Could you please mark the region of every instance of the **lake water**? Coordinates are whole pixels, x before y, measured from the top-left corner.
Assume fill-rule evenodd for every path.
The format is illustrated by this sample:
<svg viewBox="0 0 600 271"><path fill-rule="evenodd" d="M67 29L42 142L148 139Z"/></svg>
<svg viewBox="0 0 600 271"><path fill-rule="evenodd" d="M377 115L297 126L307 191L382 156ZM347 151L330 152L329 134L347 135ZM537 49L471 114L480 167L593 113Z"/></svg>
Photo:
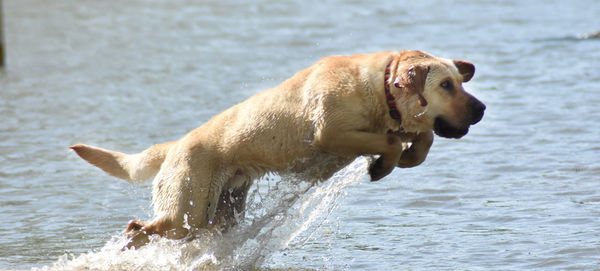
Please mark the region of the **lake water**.
<svg viewBox="0 0 600 271"><path fill-rule="evenodd" d="M599 270L600 261L600 40L581 38L600 29L600 4L595 0L567 1L311 1L190 1L3 0L8 67L0 75L0 268L167 270L277 268L351 270ZM261 90L275 85L327 55L371 52L391 49L419 49L440 56L474 62L478 71L465 88L487 104L486 116L462 140L436 139L425 164L411 169L398 169L379 182L371 183L366 176L366 162L360 159L327 182L309 189L301 180L269 176L257 182L249 199L248 216L238 228L222 237L206 234L188 243L158 239L139 251L120 253L121 232L130 218L151 218L150 183L132 185L103 173L67 150L70 144L85 143L132 153L156 143L176 139L223 110Z"/></svg>

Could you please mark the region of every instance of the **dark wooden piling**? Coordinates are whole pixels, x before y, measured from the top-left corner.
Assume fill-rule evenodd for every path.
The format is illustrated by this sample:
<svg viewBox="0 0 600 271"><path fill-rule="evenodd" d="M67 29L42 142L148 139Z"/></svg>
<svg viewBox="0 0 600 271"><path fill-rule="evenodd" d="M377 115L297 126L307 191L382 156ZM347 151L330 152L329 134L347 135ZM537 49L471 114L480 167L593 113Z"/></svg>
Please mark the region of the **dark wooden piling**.
<svg viewBox="0 0 600 271"><path fill-rule="evenodd" d="M4 67L6 63L5 56L5 48L4 35L3 28L4 30L3 15L3 9L2 0L0 0L0 68Z"/></svg>

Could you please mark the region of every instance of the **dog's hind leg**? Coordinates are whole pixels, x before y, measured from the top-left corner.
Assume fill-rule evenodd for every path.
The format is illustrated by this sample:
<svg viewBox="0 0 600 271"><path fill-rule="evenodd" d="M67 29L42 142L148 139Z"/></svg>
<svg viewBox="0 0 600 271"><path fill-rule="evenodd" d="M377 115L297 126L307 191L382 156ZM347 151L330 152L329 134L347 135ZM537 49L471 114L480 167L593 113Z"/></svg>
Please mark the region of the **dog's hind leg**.
<svg viewBox="0 0 600 271"><path fill-rule="evenodd" d="M187 229L181 229L173 228L172 223L164 218L159 218L149 222L138 220L131 220L126 227L125 234L129 239L126 245L122 249L140 248L149 242L149 236L155 234L173 239L181 239L187 235Z"/></svg>
<svg viewBox="0 0 600 271"><path fill-rule="evenodd" d="M216 213L214 219L214 223L221 231L225 232L230 229L238 223L238 219L242 218L244 214L247 195L248 191L252 184L251 180L249 179L240 185L240 186L232 188L226 188L222 190L217 207Z"/></svg>
<svg viewBox="0 0 600 271"><path fill-rule="evenodd" d="M124 250L127 248L138 248L144 245L149 242L148 233L142 230L148 223L144 221L138 220L130 220L125 230L125 233L128 239L129 237L128 243L121 249Z"/></svg>
<svg viewBox="0 0 600 271"><path fill-rule="evenodd" d="M148 235L157 234L172 239L182 239L195 229L213 227L213 221L224 181L228 177L221 168L222 164L210 152L206 152L196 149L191 151L183 146L177 146L175 150L167 156L161 169L155 177L153 185L153 205L156 218L142 226L140 230L136 230L137 223L128 228L133 236L127 247L142 245Z"/></svg>

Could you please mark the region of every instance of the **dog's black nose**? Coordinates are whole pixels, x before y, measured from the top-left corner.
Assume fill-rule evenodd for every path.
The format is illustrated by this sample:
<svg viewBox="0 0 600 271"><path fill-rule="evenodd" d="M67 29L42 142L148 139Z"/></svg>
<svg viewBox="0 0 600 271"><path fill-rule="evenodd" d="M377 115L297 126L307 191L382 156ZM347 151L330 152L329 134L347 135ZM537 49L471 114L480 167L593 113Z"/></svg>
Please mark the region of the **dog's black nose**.
<svg viewBox="0 0 600 271"><path fill-rule="evenodd" d="M471 124L475 124L481 120L484 114L486 107L483 103L476 99L474 99L471 104L471 111L472 113Z"/></svg>

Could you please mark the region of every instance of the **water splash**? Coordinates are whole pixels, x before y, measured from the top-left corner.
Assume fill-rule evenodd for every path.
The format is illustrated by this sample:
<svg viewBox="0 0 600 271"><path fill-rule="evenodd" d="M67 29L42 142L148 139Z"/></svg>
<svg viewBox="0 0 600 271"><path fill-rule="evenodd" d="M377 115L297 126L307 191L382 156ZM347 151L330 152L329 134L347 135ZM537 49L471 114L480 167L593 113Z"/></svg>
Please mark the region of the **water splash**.
<svg viewBox="0 0 600 271"><path fill-rule="evenodd" d="M151 237L150 243L138 250L120 252L121 248L126 241L123 236L115 236L98 251L91 251L78 256L70 255L63 255L51 266L43 269L56 270L116 270L203 270L226 269L248 269L260 267L275 252L284 249L294 238L303 238L294 243L303 244L308 241L337 206L339 200L344 194L344 188L353 183L360 181L366 172L368 161L364 158L359 158L325 182L314 184L297 177L269 177L258 180L249 193L246 213L241 223L225 234L208 231L199 232L193 240L170 240L165 238Z"/></svg>

